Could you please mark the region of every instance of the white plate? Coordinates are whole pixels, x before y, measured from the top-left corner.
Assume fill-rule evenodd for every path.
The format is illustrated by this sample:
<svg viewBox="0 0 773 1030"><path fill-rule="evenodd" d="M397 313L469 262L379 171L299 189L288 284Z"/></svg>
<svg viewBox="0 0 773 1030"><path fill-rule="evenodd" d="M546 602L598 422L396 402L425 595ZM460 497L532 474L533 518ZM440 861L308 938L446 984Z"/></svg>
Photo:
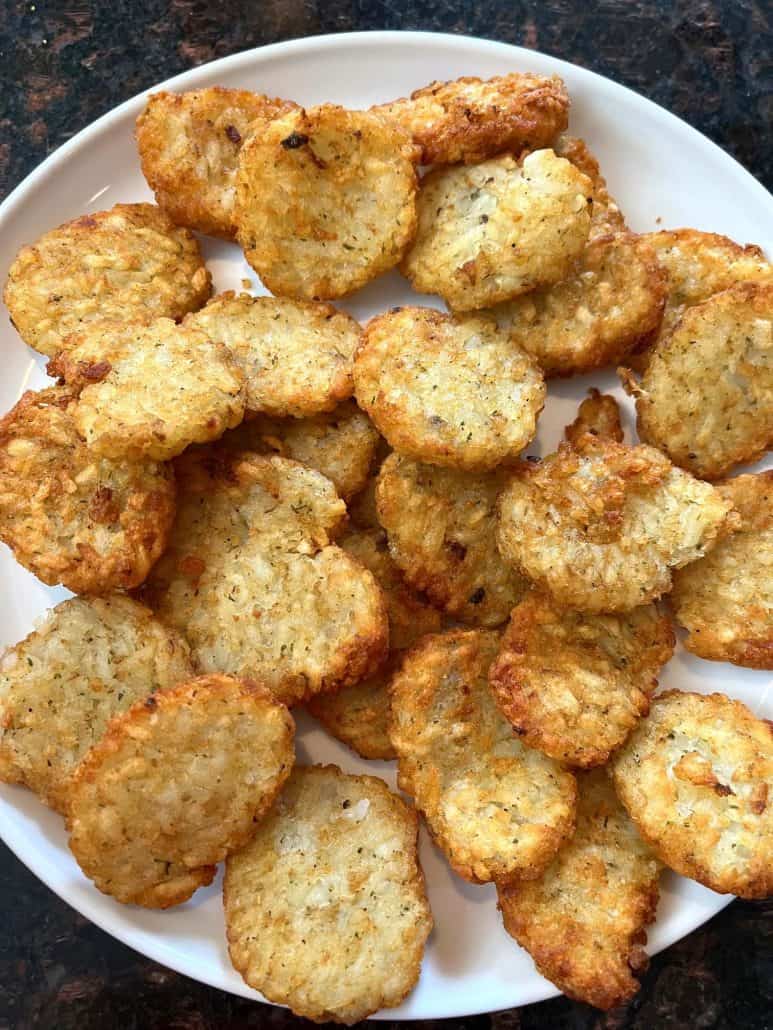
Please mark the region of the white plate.
<svg viewBox="0 0 773 1030"><path fill-rule="evenodd" d="M430 81L468 75L486 77L518 69L563 75L572 97L571 131L588 139L631 226L640 231L685 225L725 233L742 242L755 241L773 252L773 199L746 171L704 137L654 104L604 78L539 53L492 42L450 35L380 32L319 37L274 45L220 60L167 81L162 87L181 91L216 84L254 89L309 104L330 101L358 108L400 96ZM246 997L261 997L246 987L227 959L219 886L200 891L188 905L162 913L121 906L98 892L81 874L68 851L61 821L21 788L2 787L0 794L0 835L22 861L64 900L116 938L153 959L195 979ZM383 1019L417 1019L459 1016L527 1004L557 993L501 928L493 886L477 887L456 879L425 836L421 852L436 924L417 988L399 1009L383 1013ZM119 202L150 199L135 152L131 129L144 99L140 96L118 107L71 140L30 175L0 207L4 272L19 246L69 218ZM662 678L664 686L728 692L771 717L770 674L702 661L679 651ZM648 937L652 953L688 934L730 900L671 874L665 877L658 918ZM36 615L67 594L44 587L1 550L0 636L6 645L29 633ZM44 385L43 360L22 344L9 325L0 313L0 411L10 408L24 388ZM552 383L535 451L553 447L591 381L622 395L612 374ZM321 732L307 716L299 719L299 757L304 760L338 762L345 770L378 772L394 787L392 764L364 762ZM365 317L398 303L418 302L395 272L364 289L344 306ZM218 288L239 288L242 276L254 279L236 246L207 240L204 248Z"/></svg>

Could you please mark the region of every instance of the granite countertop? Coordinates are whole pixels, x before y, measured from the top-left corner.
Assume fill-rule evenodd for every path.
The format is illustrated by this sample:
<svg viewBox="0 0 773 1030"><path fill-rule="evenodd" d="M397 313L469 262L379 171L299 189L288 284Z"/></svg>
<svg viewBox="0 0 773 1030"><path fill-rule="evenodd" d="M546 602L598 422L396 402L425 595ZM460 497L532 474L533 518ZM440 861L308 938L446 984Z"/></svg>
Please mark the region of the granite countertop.
<svg viewBox="0 0 773 1030"><path fill-rule="evenodd" d="M0 198L54 149L101 114L144 88L192 66L247 48L289 38L331 32L376 29L422 29L479 35L536 48L598 71L637 90L676 113L728 150L769 188L773 186L773 7L764 0L543 0L539 2L439 0L270 0L259 2L184 0L64 0L24 4L0 0L0 65L3 82L0 106ZM158 966L117 943L61 902L0 845L0 1030L234 1030L251 1027L299 1028L310 1025L282 1011L225 995ZM639 995L625 1008L606 1015L562 998L508 1012L447 1022L449 1030L512 1030L540 1027L552 1030L684 1028L764 1030L773 1026L773 902L735 902L708 924L654 959Z"/></svg>

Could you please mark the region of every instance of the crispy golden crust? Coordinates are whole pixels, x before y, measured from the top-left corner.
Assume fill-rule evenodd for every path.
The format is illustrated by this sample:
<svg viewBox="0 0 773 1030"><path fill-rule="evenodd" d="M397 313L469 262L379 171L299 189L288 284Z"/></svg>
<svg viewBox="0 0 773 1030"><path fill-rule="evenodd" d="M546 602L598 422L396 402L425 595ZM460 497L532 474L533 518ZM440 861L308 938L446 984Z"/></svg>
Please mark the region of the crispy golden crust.
<svg viewBox="0 0 773 1030"><path fill-rule="evenodd" d="M595 437L611 440L617 443L623 443L624 437L619 407L614 397L608 394L601 394L597 388L590 388L589 396L580 403L577 417L565 430L565 437L572 446L582 447L584 438L589 434Z"/></svg>
<svg viewBox="0 0 773 1030"><path fill-rule="evenodd" d="M641 717L649 711L650 697L657 686L657 674L673 653L675 640L671 622L650 604L621 615L580 614L563 608L545 596L532 591L513 611L501 643L499 653L488 674L497 704L524 743L570 765L588 768L606 763L611 752L620 746Z"/></svg>
<svg viewBox="0 0 773 1030"><path fill-rule="evenodd" d="M590 612L627 611L657 598L671 588L671 571L701 557L733 526L732 507L713 487L674 467L659 451L647 446L628 447L589 434L572 446L562 444L558 452L540 463L519 469L499 498L498 546L503 557L565 606Z"/></svg>
<svg viewBox="0 0 773 1030"><path fill-rule="evenodd" d="M304 417L331 410L353 393L352 369L355 351L359 341L360 327L354 319L329 304L234 293L230 291L213 298L202 310L186 318L185 325L199 329L226 345L246 377L247 410L278 416Z"/></svg>
<svg viewBox="0 0 773 1030"><path fill-rule="evenodd" d="M410 585L427 594L431 601L452 616L472 625L495 626L505 621L528 587L527 581L501 560L495 540L497 497L508 481L508 473L501 471L476 476L420 464L393 453L382 465L376 490L379 520L387 531L391 555Z"/></svg>
<svg viewBox="0 0 773 1030"><path fill-rule="evenodd" d="M212 341L205 332L161 318L145 326L137 324L96 324L68 338L67 348L48 363L48 374L60 377L79 394L72 414L77 429L93 453L115 459L166 461L176 456L191 444L212 441L242 420L245 407L244 375L224 344Z"/></svg>
<svg viewBox="0 0 773 1030"><path fill-rule="evenodd" d="M578 776L579 794L577 828L572 839L566 843L540 879L498 888L498 899L506 930L531 954L540 973L571 998L608 1010L624 1003L640 989L639 977L648 966L645 928L654 921L659 895L660 865L639 835L616 797L604 771L600 770Z"/></svg>
<svg viewBox="0 0 773 1030"><path fill-rule="evenodd" d="M102 598L72 598L57 605L40 627L2 655L0 662L0 780L28 785L48 806L64 812L70 773L88 749L100 739L110 718L157 690L166 689L193 676L188 645L177 633L162 626L148 609L118 593Z"/></svg>
<svg viewBox="0 0 773 1030"><path fill-rule="evenodd" d="M518 72L483 80L476 77L464 77L448 82L435 82L414 92L408 97L378 106L375 110L397 121L410 135L420 150L420 159L423 164L477 163L504 151L517 151L547 146L567 125L570 100L563 81L557 76L547 77Z"/></svg>
<svg viewBox="0 0 773 1030"><path fill-rule="evenodd" d="M569 162L556 156L551 149L531 152L520 163L508 154L476 165L439 168L424 176L418 198L418 228L416 239L400 268L419 293L438 293L454 310L465 311L486 307L558 281L568 275L588 240L592 186L590 180Z"/></svg>
<svg viewBox="0 0 773 1030"><path fill-rule="evenodd" d="M179 459L180 507L168 548L144 589L143 597L163 620L185 633L200 671L255 677L266 684L282 702L293 704L320 692L351 684L373 673L385 656L388 638L387 618L382 594L370 572L329 541L345 517L345 506L328 480L316 472L286 458L242 455L203 450Z"/></svg>
<svg viewBox="0 0 773 1030"><path fill-rule="evenodd" d="M241 150L237 180L236 218L239 238L247 259L272 294L309 299L331 299L348 294L398 263L415 235L417 182L414 164L415 150L407 133L394 122L372 112L348 111L332 104L288 113L248 140Z"/></svg>
<svg viewBox="0 0 773 1030"><path fill-rule="evenodd" d="M75 395L66 388L58 387L24 394L15 407L0 420L0 537L12 550L17 560L48 585L62 584L77 593L106 593L115 588L129 589L141 583L164 548L175 510L174 476L170 467L152 462L132 463L96 457L79 438L72 413Z"/></svg>
<svg viewBox="0 0 773 1030"><path fill-rule="evenodd" d="M744 475L717 485L718 490L733 503L740 516L740 528L735 534L720 542L710 554L676 573L670 599L677 619L688 631L685 647L701 657L759 669L773 669L773 469L756 475Z"/></svg>
<svg viewBox="0 0 773 1030"><path fill-rule="evenodd" d="M467 470L487 470L517 455L535 436L537 418L544 404L545 388L542 376L532 359L516 346L490 320L473 317L454 318L432 309L410 307L397 309L372 319L365 328L354 365L355 393L359 402L395 450L415 459Z"/></svg>
<svg viewBox="0 0 773 1030"><path fill-rule="evenodd" d="M714 295L706 301L688 308L669 336L662 338L651 353L641 383L637 385L630 374L622 370L625 388L636 397L637 426L641 439L660 448L677 464L702 478L712 480L722 477L737 464L755 461L773 444L773 287L744 283Z"/></svg>
<svg viewBox="0 0 773 1030"><path fill-rule="evenodd" d="M67 336L94 321L134 321L149 322L158 317L178 318L202 305L211 294L211 276L205 267L196 238L186 229L176 227L162 210L150 204L118 204L108 211L84 215L45 234L34 245L22 247L11 267L3 296L13 322L24 341L45 355L55 355L66 343Z"/></svg>
<svg viewBox="0 0 773 1030"><path fill-rule="evenodd" d="M189 681L146 698L111 721L102 740L91 749L76 770L70 784L67 822L71 849L82 869L100 890L122 902L162 909L185 901L200 884L211 882L212 866L247 843L289 775L294 761L294 722L284 706L276 702L262 685L212 674Z"/></svg>
<svg viewBox="0 0 773 1030"><path fill-rule="evenodd" d="M609 364L619 363L628 352L653 336L661 322L665 298L664 278L653 251L642 238L625 233L612 236L599 236L587 245L569 276L562 281L489 309L500 328L508 333L512 342L534 358L547 376L565 376L585 373Z"/></svg>
<svg viewBox="0 0 773 1030"><path fill-rule="evenodd" d="M606 181L602 174L597 160L587 146L584 140L563 134L554 144L555 153L569 161L591 180L593 204L589 237L590 242L599 236L623 232L627 228L624 217L617 203L609 194Z"/></svg>
<svg viewBox="0 0 773 1030"><path fill-rule="evenodd" d="M235 238L234 206L239 152L244 141L251 133L260 132L268 122L297 106L291 102L247 91L216 86L179 94L160 92L149 95L147 105L137 120L135 134L143 173L160 206L175 223L205 233L230 239Z"/></svg>
<svg viewBox="0 0 773 1030"><path fill-rule="evenodd" d="M744 705L721 694L704 695L671 691L655 697L649 717L642 721L612 762L611 769L616 791L644 838L649 841L658 856L673 869L721 893L733 893L746 898L764 898L773 892L773 735L770 722L756 719Z"/></svg>
<svg viewBox="0 0 773 1030"><path fill-rule="evenodd" d="M246 982L272 1001L288 1005L295 1014L320 1022L354 1023L384 1007L395 1007L411 992L418 978L425 943L433 924L425 892L424 877L417 857L417 815L377 777L344 775L336 766L296 767L274 809L245 850L228 858L224 883L225 918L231 960Z"/></svg>
<svg viewBox="0 0 773 1030"><path fill-rule="evenodd" d="M473 882L505 881L538 876L574 827L576 788L573 776L547 756L523 746L498 710L486 676L499 647L499 634L493 631L458 630L426 637L410 651L392 681L390 737L398 755L398 785L413 796L434 837L458 875Z"/></svg>

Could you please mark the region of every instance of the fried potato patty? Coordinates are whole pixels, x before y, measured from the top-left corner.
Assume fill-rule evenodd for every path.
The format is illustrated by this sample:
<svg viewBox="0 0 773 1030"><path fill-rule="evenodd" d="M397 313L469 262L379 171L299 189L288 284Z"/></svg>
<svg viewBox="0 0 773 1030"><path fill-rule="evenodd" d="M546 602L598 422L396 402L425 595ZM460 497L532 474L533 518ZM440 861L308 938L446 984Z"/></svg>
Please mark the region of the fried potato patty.
<svg viewBox="0 0 773 1030"><path fill-rule="evenodd" d="M158 317L179 318L205 303L211 292L211 277L204 264L196 238L186 229L175 226L163 211L151 204L117 204L110 210L82 216L43 235L35 244L23 247L12 264L3 296L14 325L25 342L45 355L54 355L66 345L67 336L96 321L149 322Z"/></svg>
<svg viewBox="0 0 773 1030"><path fill-rule="evenodd" d="M703 479L719 479L738 464L758 460L773 444L773 287L747 283L738 285L687 309L671 334L656 344L639 385L624 371L624 386L636 398L637 426L641 439L662 449L674 462Z"/></svg>
<svg viewBox="0 0 773 1030"><path fill-rule="evenodd" d="M505 622L511 610L528 589L528 582L502 560L496 545L497 497L510 478L504 470L475 476L418 463L393 453L382 464L376 489L378 517L388 534L390 553L409 584L429 597L432 602L452 616L470 624L491 627Z"/></svg>
<svg viewBox="0 0 773 1030"><path fill-rule="evenodd" d="M128 589L139 585L163 550L174 517L175 503L174 474L169 466L152 462L117 461L96 456L79 437L73 415L75 394L66 388L54 387L38 392L28 391L0 421L0 539L10 547L18 561L48 585L62 584L77 593L106 593L115 588Z"/></svg>
<svg viewBox="0 0 773 1030"><path fill-rule="evenodd" d="M529 153L520 163L508 154L476 165L439 168L425 175L418 196L418 228L416 239L400 268L419 293L438 293L457 312L483 308L558 281L568 275L588 240L592 201L592 182L568 161L557 157L551 149Z"/></svg>
<svg viewBox="0 0 773 1030"><path fill-rule="evenodd" d="M262 131L266 123L297 106L292 102L246 91L215 86L179 94L160 92L149 95L146 107L137 119L135 134L143 173L160 206L175 223L205 233L230 239L235 237L234 205L239 152L244 141L250 133Z"/></svg>
<svg viewBox="0 0 773 1030"><path fill-rule="evenodd" d="M601 769L578 776L579 795L576 832L538 880L498 887L498 898L505 928L531 955L539 972L570 998L607 1010L623 1004L640 989L639 977L648 966L645 928L654 921L659 895L660 864L638 834Z"/></svg>
<svg viewBox="0 0 773 1030"><path fill-rule="evenodd" d="M365 327L354 365L355 392L359 405L366 410L380 431L397 451L421 461L469 470L487 470L516 455L533 439L545 396L545 383L535 363L489 320L476 317L453 317L428 308L409 307L394 310L373 319Z"/></svg>
<svg viewBox="0 0 773 1030"><path fill-rule="evenodd" d="M417 816L376 777L346 775L331 765L296 768L269 817L258 827L256 837L244 850L227 858L224 886L225 916L230 958L247 983L273 1002L288 1005L294 1013L317 1022L356 1023L384 1007L396 1007L415 986L432 920L417 852Z"/></svg>
<svg viewBox="0 0 773 1030"><path fill-rule="evenodd" d="M743 475L716 485L724 497L732 502L741 519L739 531L719 543L709 555L675 573L673 590L670 598L677 620L690 633L684 643L687 649L703 658L728 662L753 668L773 669L773 469L756 475Z"/></svg>
<svg viewBox="0 0 773 1030"><path fill-rule="evenodd" d="M488 677L499 707L525 744L567 764L586 768L604 764L612 751L620 746L641 717L647 714L659 671L673 654L675 639L670 620L659 613L654 605L646 605L624 614L581 614L563 608L545 596L533 591L514 609Z"/></svg>
<svg viewBox="0 0 773 1030"><path fill-rule="evenodd" d="M348 110L329 104L288 113L248 139L240 153L237 180L236 218L239 239L247 259L269 290L276 295L309 299L331 299L348 294L399 263L417 230L415 150L407 133L393 121L372 112Z"/></svg>
<svg viewBox="0 0 773 1030"><path fill-rule="evenodd" d="M350 316L328 304L234 293L229 291L214 298L201 310L185 319L185 326L202 330L215 340L226 344L245 376L247 393L246 404L248 411L280 416L304 417L331 410L353 393L352 371L354 354L359 341L360 327Z"/></svg>
<svg viewBox="0 0 773 1030"><path fill-rule="evenodd" d="M255 825L270 807L290 772L294 761L294 722L285 708L262 685L212 674L195 679L150 696L111 720L104 738L91 749L76 770L71 781L67 819L70 847L83 871L100 890L122 902L162 909L186 901L197 887L211 881L214 864L245 845L255 832Z"/></svg>
<svg viewBox="0 0 773 1030"><path fill-rule="evenodd" d="M147 583L143 597L164 621L184 632L200 670L252 677L266 684L280 700L290 704L309 699L314 693L351 684L373 673L385 656L388 639L387 617L381 592L371 573L329 541L346 516L345 506L326 477L289 459L248 454L243 457L216 451L184 455L177 463L180 490L179 511L166 552Z"/></svg>
<svg viewBox="0 0 773 1030"><path fill-rule="evenodd" d="M56 605L39 628L13 647L6 650L0 659L0 780L25 784L53 809L65 811L70 773L86 751L101 738L110 718L157 690L166 689L193 676L188 645L176 632L161 625L145 607L118 593L101 598L73 598Z"/></svg>
<svg viewBox="0 0 773 1030"><path fill-rule="evenodd" d="M410 651L392 682L390 735L398 756L398 784L413 796L434 837L456 872L473 883L538 877L574 826L576 787L573 776L547 756L524 746L497 708L488 683L488 671L500 644L496 631L458 630L426 637Z"/></svg>
<svg viewBox="0 0 773 1030"><path fill-rule="evenodd" d="M420 159L423 164L477 163L504 151L518 151L548 146L558 133L566 129L570 102L564 83L558 76L546 77L530 73L514 73L485 80L475 77L464 77L446 82L435 82L413 92L411 96L378 106L374 110L396 120L410 135L420 150Z"/></svg>
<svg viewBox="0 0 773 1030"><path fill-rule="evenodd" d="M565 429L565 438L570 445L582 448L584 438L589 434L595 437L611 440L617 443L623 443L624 437L619 407L614 397L608 394L601 394L597 388L591 388L589 396L582 401L578 409L578 414L574 421Z"/></svg>
<svg viewBox="0 0 773 1030"><path fill-rule="evenodd" d="M565 376L585 373L609 364L618 364L627 353L655 334L660 326L665 299L664 278L653 251L641 237L623 233L619 235L598 237L587 245L567 278L490 309L500 328L509 334L511 341L534 358L546 376Z"/></svg>
<svg viewBox="0 0 773 1030"><path fill-rule="evenodd" d="M562 604L586 612L626 611L656 599L671 588L671 571L705 555L732 525L731 506L713 487L674 467L659 451L645 445L630 448L589 434L573 447L563 443L557 452L536 465L522 467L512 478L499 499L498 547L503 557Z"/></svg>
<svg viewBox="0 0 773 1030"><path fill-rule="evenodd" d="M648 718L642 721L613 760L611 769L616 791L641 833L662 860L673 869L721 893L733 893L745 898L764 898L773 892L773 733L770 723L756 718L743 704L719 694L703 695L672 690L655 698Z"/></svg>
<svg viewBox="0 0 773 1030"><path fill-rule="evenodd" d="M599 164L584 140L563 134L553 145L556 155L567 159L581 172L591 180L593 205L591 215L589 240L592 241L599 236L623 232L627 228L623 214L618 205L609 193L606 181L600 170Z"/></svg>
<svg viewBox="0 0 773 1030"><path fill-rule="evenodd" d="M138 324L96 324L68 338L68 348L49 362L48 373L59 376L79 394L73 415L76 427L93 453L110 458L169 460L191 444L214 440L243 419L245 404L244 375L224 344L212 341L205 332L161 318L145 326Z"/></svg>

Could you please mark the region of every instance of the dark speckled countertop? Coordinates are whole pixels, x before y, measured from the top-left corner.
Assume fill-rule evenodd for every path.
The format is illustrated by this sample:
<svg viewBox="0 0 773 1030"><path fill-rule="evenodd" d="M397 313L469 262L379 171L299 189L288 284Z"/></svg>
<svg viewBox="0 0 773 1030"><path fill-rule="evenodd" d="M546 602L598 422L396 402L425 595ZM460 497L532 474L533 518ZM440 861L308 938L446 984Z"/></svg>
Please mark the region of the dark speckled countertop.
<svg viewBox="0 0 773 1030"><path fill-rule="evenodd" d="M544 0L540 2L437 0L169 0L65 0L22 4L0 0L0 196L4 196L51 151L107 110L141 90L180 71L233 52L292 37L367 29L422 29L479 35L536 48L598 71L637 90L676 113L728 150L769 188L773 183L773 4L768 0ZM283 1030L310 1025L279 1010L238 999L190 981L139 956L101 932L60 901L0 845L0 1030L232 1030L271 1026ZM490 1016L448 1021L449 1030L560 1030L685 1028L763 1030L773 1027L773 903L734 903L711 922L653 960L640 993L627 1008L604 1015L563 998Z"/></svg>

